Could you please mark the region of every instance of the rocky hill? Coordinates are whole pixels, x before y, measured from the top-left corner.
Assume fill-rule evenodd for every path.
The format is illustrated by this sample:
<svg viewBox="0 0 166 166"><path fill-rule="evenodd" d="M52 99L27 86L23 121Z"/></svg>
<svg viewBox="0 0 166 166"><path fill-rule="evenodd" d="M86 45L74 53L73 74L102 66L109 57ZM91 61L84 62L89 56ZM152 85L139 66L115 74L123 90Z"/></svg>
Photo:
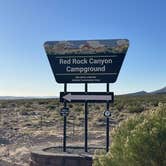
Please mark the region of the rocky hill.
<svg viewBox="0 0 166 166"><path fill-rule="evenodd" d="M166 93L166 86L158 90L151 92L151 94L161 94Z"/></svg>

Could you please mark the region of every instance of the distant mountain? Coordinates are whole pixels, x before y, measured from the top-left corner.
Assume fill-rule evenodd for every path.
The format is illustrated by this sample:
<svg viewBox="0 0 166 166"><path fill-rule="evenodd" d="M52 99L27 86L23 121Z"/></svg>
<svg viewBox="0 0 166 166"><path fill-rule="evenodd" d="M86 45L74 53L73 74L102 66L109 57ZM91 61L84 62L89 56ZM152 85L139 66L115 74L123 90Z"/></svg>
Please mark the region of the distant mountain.
<svg viewBox="0 0 166 166"><path fill-rule="evenodd" d="M0 96L0 100L12 100L27 99L55 99L60 97L54 96ZM166 85L165 87L158 90L152 91L153 92L140 91L132 93L124 94L123 95L138 96L144 95L157 94L166 94Z"/></svg>
<svg viewBox="0 0 166 166"><path fill-rule="evenodd" d="M26 99L46 99L57 98L59 97L53 96L0 96L0 100L13 100Z"/></svg>
<svg viewBox="0 0 166 166"><path fill-rule="evenodd" d="M0 99L3 100L9 100L22 99L30 99L30 97L23 97L9 96L0 96Z"/></svg>
<svg viewBox="0 0 166 166"><path fill-rule="evenodd" d="M158 90L151 92L149 93L154 94L161 94L166 93L166 87L165 87L163 88L162 88Z"/></svg>
<svg viewBox="0 0 166 166"><path fill-rule="evenodd" d="M124 94L126 95L135 96L148 95L149 93L145 91L139 91L139 92Z"/></svg>
<svg viewBox="0 0 166 166"><path fill-rule="evenodd" d="M21 97L9 96L0 96L0 99L3 100L9 100L20 99L24 99L26 97Z"/></svg>
<svg viewBox="0 0 166 166"><path fill-rule="evenodd" d="M162 88L158 90L150 92L143 91L139 91L137 92L125 94L125 95L136 96L146 95L155 94L166 94L166 87Z"/></svg>

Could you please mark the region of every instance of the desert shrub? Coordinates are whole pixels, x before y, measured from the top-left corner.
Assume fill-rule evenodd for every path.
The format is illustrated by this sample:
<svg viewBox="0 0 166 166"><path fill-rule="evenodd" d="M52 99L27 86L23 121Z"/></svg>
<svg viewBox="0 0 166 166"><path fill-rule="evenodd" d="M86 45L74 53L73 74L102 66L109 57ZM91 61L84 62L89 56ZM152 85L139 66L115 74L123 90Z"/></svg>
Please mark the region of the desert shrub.
<svg viewBox="0 0 166 166"><path fill-rule="evenodd" d="M131 113L139 113L143 111L144 111L144 107L140 105L134 104L136 105L132 104L134 105L129 105L127 108L130 114Z"/></svg>
<svg viewBox="0 0 166 166"><path fill-rule="evenodd" d="M30 108L32 106L32 102L28 102L24 104L25 107Z"/></svg>
<svg viewBox="0 0 166 166"><path fill-rule="evenodd" d="M156 99L155 101L151 102L152 106L156 107L157 105L158 107L158 103L159 103Z"/></svg>
<svg viewBox="0 0 166 166"><path fill-rule="evenodd" d="M38 104L41 105L45 105L49 103L46 101L39 101Z"/></svg>
<svg viewBox="0 0 166 166"><path fill-rule="evenodd" d="M100 110L101 108L101 106L100 105L96 105L94 109L95 110Z"/></svg>
<svg viewBox="0 0 166 166"><path fill-rule="evenodd" d="M7 106L7 104L5 103L1 103L0 106L0 108L6 108Z"/></svg>
<svg viewBox="0 0 166 166"><path fill-rule="evenodd" d="M79 107L79 106L75 108L75 111L80 112L82 111L82 107Z"/></svg>
<svg viewBox="0 0 166 166"><path fill-rule="evenodd" d="M69 108L73 108L73 104L69 104L68 106Z"/></svg>
<svg viewBox="0 0 166 166"><path fill-rule="evenodd" d="M116 108L119 112L120 111L124 108L124 103L120 102L118 104L117 102Z"/></svg>
<svg viewBox="0 0 166 166"><path fill-rule="evenodd" d="M10 106L8 107L12 107L13 108L17 106L16 103L12 103L8 105Z"/></svg>
<svg viewBox="0 0 166 166"><path fill-rule="evenodd" d="M56 108L56 106L54 105L49 105L48 104L47 109L51 110L55 110Z"/></svg>
<svg viewBox="0 0 166 166"><path fill-rule="evenodd" d="M94 166L166 166L166 138L165 140L166 134L166 105L162 105L154 110L148 111L139 115L135 115L134 117L131 117L127 120L123 121L113 132L112 137L112 142L109 153L101 155L95 157Z"/></svg>
<svg viewBox="0 0 166 166"><path fill-rule="evenodd" d="M34 115L35 114L33 110L34 109L28 108L23 108L20 110L20 114L23 115L29 115L33 114Z"/></svg>

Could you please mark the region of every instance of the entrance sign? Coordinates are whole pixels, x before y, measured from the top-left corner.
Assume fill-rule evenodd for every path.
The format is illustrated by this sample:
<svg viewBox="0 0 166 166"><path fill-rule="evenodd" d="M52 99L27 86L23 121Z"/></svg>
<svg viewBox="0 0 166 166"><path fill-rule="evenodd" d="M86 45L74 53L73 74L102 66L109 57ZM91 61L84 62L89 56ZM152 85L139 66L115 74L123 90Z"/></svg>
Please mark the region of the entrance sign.
<svg viewBox="0 0 166 166"><path fill-rule="evenodd" d="M117 79L119 72L127 51L130 42L126 39L115 39L113 40L97 40L63 41L57 41L45 42L44 46L55 78L58 83L114 83Z"/></svg>
<svg viewBox="0 0 166 166"><path fill-rule="evenodd" d="M60 102L65 102L63 101L70 102L84 102L95 103L95 102L99 103L103 103L107 101L108 102L113 102L114 98L113 92L105 93L107 92L66 92L68 93L61 92L60 95Z"/></svg>
<svg viewBox="0 0 166 166"><path fill-rule="evenodd" d="M85 141L84 148L85 152L88 152L88 103L106 103L106 110L104 111L104 115L106 118L106 151L109 152L109 123L111 114L110 109L110 105L114 100L114 93L109 91L109 83L113 83L117 80L121 67L129 46L129 41L126 39L115 39L113 40L89 40L67 41L55 41L45 42L44 47L51 67L56 80L59 83L64 83L64 92L60 92L60 101L64 103L64 105L60 112L61 116L63 116L64 125L63 126L63 151L66 152L66 133L67 117L69 113L69 109L67 106L67 102L85 102L85 109L84 126L85 130L84 132L85 136L84 137ZM67 92L67 83L85 83L85 92ZM106 92L88 92L88 83L106 83Z"/></svg>

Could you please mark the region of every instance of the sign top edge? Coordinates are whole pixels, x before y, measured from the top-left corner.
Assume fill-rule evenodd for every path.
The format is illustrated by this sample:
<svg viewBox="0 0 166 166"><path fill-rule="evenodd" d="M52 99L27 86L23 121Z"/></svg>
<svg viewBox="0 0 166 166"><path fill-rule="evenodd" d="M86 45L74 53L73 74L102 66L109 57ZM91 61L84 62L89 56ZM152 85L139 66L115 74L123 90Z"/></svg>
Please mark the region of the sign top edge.
<svg viewBox="0 0 166 166"><path fill-rule="evenodd" d="M124 40L129 43L129 40L127 39L89 39L87 40L62 40L48 41L44 42L44 45L47 44L51 43L49 44L60 42L80 42L93 41L111 41L109 42L113 41Z"/></svg>
<svg viewBox="0 0 166 166"><path fill-rule="evenodd" d="M44 43L44 47L47 54L48 55L59 55L76 54L94 54L103 53L124 54L126 53L129 46L129 40L127 39L105 39L97 40L93 39L95 40L70 40L52 41L48 41Z"/></svg>

